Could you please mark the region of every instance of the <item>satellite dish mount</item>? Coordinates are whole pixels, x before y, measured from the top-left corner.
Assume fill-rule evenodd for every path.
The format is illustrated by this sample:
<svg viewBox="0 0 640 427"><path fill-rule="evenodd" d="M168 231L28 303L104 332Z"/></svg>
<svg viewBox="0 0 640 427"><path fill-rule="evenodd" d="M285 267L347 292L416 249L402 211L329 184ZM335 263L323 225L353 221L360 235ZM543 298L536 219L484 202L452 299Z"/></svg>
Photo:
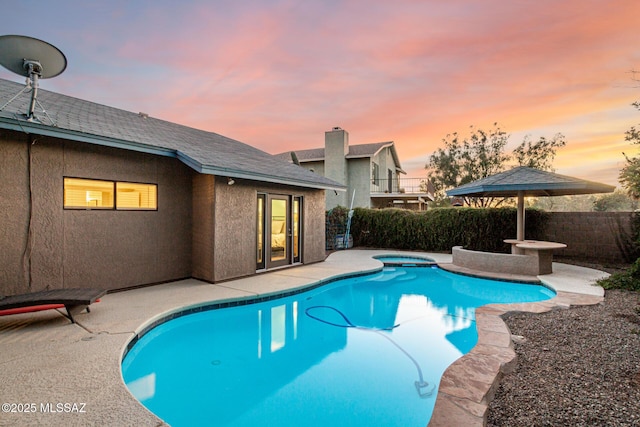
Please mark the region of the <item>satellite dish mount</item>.
<svg viewBox="0 0 640 427"><path fill-rule="evenodd" d="M37 101L38 81L42 71L42 66L39 61L25 59L23 67L28 74L25 88L22 90L25 91L31 88L31 99L27 113L27 120L32 120L36 102Z"/></svg>
<svg viewBox="0 0 640 427"><path fill-rule="evenodd" d="M66 69L67 61L63 53L54 46L41 40L25 36L13 35L0 36L0 65L15 73L26 77L26 84L23 89L0 108L0 112L22 94L31 90L31 97L26 115L27 121L33 121L36 103L38 105L53 124L53 122L37 99L39 80L54 77L60 74Z"/></svg>

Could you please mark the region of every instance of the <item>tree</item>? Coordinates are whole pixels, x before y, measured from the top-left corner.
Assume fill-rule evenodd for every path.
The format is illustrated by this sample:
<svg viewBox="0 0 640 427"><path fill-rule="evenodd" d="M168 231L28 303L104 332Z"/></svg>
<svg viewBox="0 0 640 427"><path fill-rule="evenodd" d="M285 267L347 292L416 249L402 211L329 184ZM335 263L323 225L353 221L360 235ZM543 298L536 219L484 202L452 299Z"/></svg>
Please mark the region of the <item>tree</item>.
<svg viewBox="0 0 640 427"><path fill-rule="evenodd" d="M429 162L425 167L430 170L430 177L435 189L437 199L446 198L445 190L497 173L504 169L504 164L511 157L503 152L508 140L508 136L495 122L493 128L487 131L470 126L470 135L464 139L456 132L447 135L443 140L445 148L440 148L430 156ZM487 206L493 203L494 199L475 199L475 205Z"/></svg>
<svg viewBox="0 0 640 427"><path fill-rule="evenodd" d="M530 135L526 136L521 144L513 150L513 155L519 166L524 166L554 172L552 165L555 158L556 150L566 145L565 136L558 132L553 138L549 139L541 137L535 142L532 141Z"/></svg>
<svg viewBox="0 0 640 427"><path fill-rule="evenodd" d="M447 200L445 191L465 184L504 171L507 167L507 163L512 157L521 165L550 170L557 149L563 147L566 143L563 135L559 133L549 140L543 137L533 142L529 136L510 154L505 153L505 148L508 142L509 135L494 122L493 128L487 131L470 126L470 134L465 139L456 132L448 135L443 139L444 148L439 148L430 156L429 161L425 166L428 171L435 188L436 203L441 205L443 200ZM502 198L464 198L464 203L478 207L498 206L504 203L508 199Z"/></svg>
<svg viewBox="0 0 640 427"><path fill-rule="evenodd" d="M627 163L621 170L619 177L619 181L627 191L629 195L635 199L640 199L640 157L636 156L631 158L624 154ZM640 130L633 126L625 133L625 140L635 144L640 145ZM632 104L635 108L640 110L640 102L635 102Z"/></svg>
<svg viewBox="0 0 640 427"><path fill-rule="evenodd" d="M590 212L594 210L596 199L595 195L566 195L564 196L556 196L546 197L530 198L528 201L530 207L551 212Z"/></svg>
<svg viewBox="0 0 640 427"><path fill-rule="evenodd" d="M593 203L593 211L634 211L637 207L637 202L629 197L629 195L622 190L616 189L613 193L602 195L596 198Z"/></svg>

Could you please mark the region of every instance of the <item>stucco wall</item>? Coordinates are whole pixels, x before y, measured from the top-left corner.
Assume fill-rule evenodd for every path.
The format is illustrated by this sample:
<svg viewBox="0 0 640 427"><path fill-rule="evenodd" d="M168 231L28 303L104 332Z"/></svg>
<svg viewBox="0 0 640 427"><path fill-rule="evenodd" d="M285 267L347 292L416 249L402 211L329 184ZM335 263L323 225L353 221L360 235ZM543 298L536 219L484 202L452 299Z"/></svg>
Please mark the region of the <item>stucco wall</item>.
<svg viewBox="0 0 640 427"><path fill-rule="evenodd" d="M26 135L3 130L0 136L2 206L2 256L2 291L8 294L58 288L91 287L114 289L187 277L191 276L191 170L176 159L150 155L45 137L37 137L31 146L31 183L32 193L31 240L27 242L29 219L28 141ZM63 210L63 180L65 176L73 177L151 183L158 183L158 211Z"/></svg>
<svg viewBox="0 0 640 427"><path fill-rule="evenodd" d="M325 240L324 190L301 189L237 179L234 185L228 185L224 179L217 179L215 187L215 206L214 231L216 239L214 258L214 281L218 281L255 274L257 249L256 244L256 230L257 193L303 196L303 263L322 261L325 257Z"/></svg>
<svg viewBox="0 0 640 427"><path fill-rule="evenodd" d="M215 208L214 204L215 184L215 176L211 175L194 174L193 181L193 248L192 273L193 277L211 282L215 280L214 271L215 266L214 261L214 244L215 240L214 227Z"/></svg>
<svg viewBox="0 0 640 427"><path fill-rule="evenodd" d="M324 190L309 190L302 193L304 197L303 204L304 219L303 258L303 263L310 263L322 261L326 258L325 245L326 247L325 236L326 227L325 218L325 199Z"/></svg>
<svg viewBox="0 0 640 427"><path fill-rule="evenodd" d="M29 203L27 169L28 162L27 147L27 135L0 130L0 242L1 246L0 255L0 294L8 295L17 293L24 288L24 283L27 279L28 271L22 267L27 255L24 252L27 238Z"/></svg>
<svg viewBox="0 0 640 427"><path fill-rule="evenodd" d="M624 262L624 254L620 247L621 237L631 235L632 212L551 212L544 231L544 239L567 244L567 248L554 251L556 256L603 262Z"/></svg>
<svg viewBox="0 0 640 427"><path fill-rule="evenodd" d="M325 257L324 190L305 189L240 180L230 187L225 178L197 174L177 159L38 136L32 145L25 134L0 130L0 236L2 247L0 254L0 295L59 288L90 287L117 289L190 277L217 281L256 274L256 192L303 196L303 230L302 263L322 261ZM63 208L63 177L70 177L158 184L158 211L79 210ZM31 167L32 197L29 197L29 163Z"/></svg>
<svg viewBox="0 0 640 427"><path fill-rule="evenodd" d="M301 163L301 166L310 171L322 176L325 176L324 169L324 161L315 161L313 162L307 162Z"/></svg>
<svg viewBox="0 0 640 427"><path fill-rule="evenodd" d="M238 180L232 185L228 185L225 180L220 179L216 181L214 202L215 206L214 231L216 238L216 247L214 253L214 281L224 280L236 277L247 276L256 272L256 229L257 195L255 186Z"/></svg>
<svg viewBox="0 0 640 427"><path fill-rule="evenodd" d="M389 148L383 148L377 155L373 157L372 161L376 162L379 166L379 178L384 180L388 180L388 170L392 170L392 178L396 178L396 166L393 157Z"/></svg>
<svg viewBox="0 0 640 427"><path fill-rule="evenodd" d="M465 249L459 245L452 248L452 261L454 265L474 270L499 273L502 274L512 274L536 276L540 274L539 261L538 257L531 255L520 255L474 251Z"/></svg>
<svg viewBox="0 0 640 427"><path fill-rule="evenodd" d="M371 199L370 197L371 187L371 162L370 158L364 158L360 159L348 159L348 174L349 178L348 182L347 199L347 204L343 206L349 208L351 205L352 196L355 189L354 207L360 207L369 208Z"/></svg>

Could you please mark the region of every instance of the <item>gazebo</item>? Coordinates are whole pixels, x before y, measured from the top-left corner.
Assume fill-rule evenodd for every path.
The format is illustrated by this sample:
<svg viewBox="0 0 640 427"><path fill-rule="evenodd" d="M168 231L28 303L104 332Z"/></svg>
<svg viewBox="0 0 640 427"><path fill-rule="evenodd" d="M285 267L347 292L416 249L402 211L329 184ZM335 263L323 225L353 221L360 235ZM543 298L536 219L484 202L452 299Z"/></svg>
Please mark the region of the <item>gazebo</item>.
<svg viewBox="0 0 640 427"><path fill-rule="evenodd" d="M524 240L524 223L525 219L524 198L529 197L573 195L603 193L609 193L615 190L614 186L590 181L523 166L519 167L468 183L446 192L448 196L469 197L517 197L517 240Z"/></svg>
<svg viewBox="0 0 640 427"><path fill-rule="evenodd" d="M585 180L528 167L520 166L507 171L468 183L446 192L448 196L465 197L517 197L517 228L516 239L505 241L512 245L512 253L534 255L538 258L540 266L537 274L546 274L551 272L551 250L567 246L562 243L525 241L525 235L524 231L525 217L524 198L534 196L554 196L605 193L613 192L616 187L609 185Z"/></svg>

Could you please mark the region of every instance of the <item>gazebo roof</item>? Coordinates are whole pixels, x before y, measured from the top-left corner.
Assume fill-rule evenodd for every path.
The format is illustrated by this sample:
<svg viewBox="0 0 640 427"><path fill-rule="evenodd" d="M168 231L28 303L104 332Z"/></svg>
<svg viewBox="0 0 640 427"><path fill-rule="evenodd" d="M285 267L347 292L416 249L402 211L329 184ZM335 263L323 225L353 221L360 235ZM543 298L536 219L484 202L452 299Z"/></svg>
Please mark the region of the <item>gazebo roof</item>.
<svg viewBox="0 0 640 427"><path fill-rule="evenodd" d="M448 196L489 197L517 197L519 192L523 192L525 196L555 196L614 192L616 187L609 185L585 180L528 167L520 166L507 171L468 183L446 192Z"/></svg>

